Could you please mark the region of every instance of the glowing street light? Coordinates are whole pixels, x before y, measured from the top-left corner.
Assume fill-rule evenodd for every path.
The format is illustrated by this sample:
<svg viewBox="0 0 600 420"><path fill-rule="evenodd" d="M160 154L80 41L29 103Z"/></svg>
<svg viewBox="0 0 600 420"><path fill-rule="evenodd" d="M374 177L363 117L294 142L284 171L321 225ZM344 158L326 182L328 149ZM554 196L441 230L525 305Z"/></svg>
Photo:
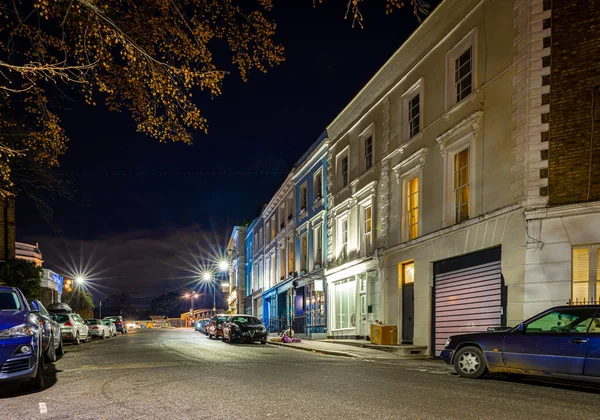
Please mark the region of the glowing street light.
<svg viewBox="0 0 600 420"><path fill-rule="evenodd" d="M203 280L206 281L210 281L212 277L210 272L205 272L203 275Z"/></svg>
<svg viewBox="0 0 600 420"><path fill-rule="evenodd" d="M223 260L219 262L219 269L224 272L228 270L229 268L229 264L228 262Z"/></svg>
<svg viewBox="0 0 600 420"><path fill-rule="evenodd" d="M78 285L82 285L85 281L85 280L82 276L78 276L77 278L76 276L76 282Z"/></svg>

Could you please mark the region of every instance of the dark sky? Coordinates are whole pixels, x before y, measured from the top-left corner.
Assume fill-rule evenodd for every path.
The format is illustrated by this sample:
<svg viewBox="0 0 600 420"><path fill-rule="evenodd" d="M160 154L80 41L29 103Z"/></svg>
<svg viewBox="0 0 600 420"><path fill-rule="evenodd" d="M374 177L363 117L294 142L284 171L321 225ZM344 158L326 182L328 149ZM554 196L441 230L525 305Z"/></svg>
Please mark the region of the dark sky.
<svg viewBox="0 0 600 420"><path fill-rule="evenodd" d="M75 203L58 200L54 203L55 212L54 227L58 233L39 217L31 202L19 197L17 201L17 236L20 241L39 242L45 261L44 266L63 273L73 266L81 268L87 262L96 286L105 294L123 291L141 299L183 287L194 275L184 270L194 265L190 246L201 250L210 246L223 247L233 224L256 217L262 205L269 200L293 164L419 24L408 7L385 16L384 0L365 2L365 29L352 28L351 21L344 18L346 0L329 0L313 9L311 0L278 0L273 11L278 27L277 39L286 48L286 62L265 74L253 73L245 84L235 72L226 78L222 96L212 99L202 99L202 110L209 121L209 134L196 136L192 146L174 143L163 144L137 133L133 122L126 113L112 113L100 106L91 108L80 102L66 103L70 110L61 114L71 143L59 169L70 182L75 193Z"/></svg>

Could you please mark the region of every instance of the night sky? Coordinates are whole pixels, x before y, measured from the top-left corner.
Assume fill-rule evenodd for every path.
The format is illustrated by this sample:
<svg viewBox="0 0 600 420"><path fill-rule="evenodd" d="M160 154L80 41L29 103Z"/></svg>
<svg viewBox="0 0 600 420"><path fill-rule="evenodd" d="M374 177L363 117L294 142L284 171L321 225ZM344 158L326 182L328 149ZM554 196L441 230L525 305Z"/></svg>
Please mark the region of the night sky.
<svg viewBox="0 0 600 420"><path fill-rule="evenodd" d="M286 48L286 62L264 74L254 72L245 84L234 70L226 79L221 97L200 99L201 110L208 119L210 133L196 135L193 145L162 143L135 132L135 124L127 113L112 113L100 106L90 107L78 100L62 103L67 109L61 113L71 143L58 171L73 184L74 203L56 198L53 227L42 220L31 202L24 198L17 198L17 236L19 241L38 242L45 259L44 266L60 273L71 271L68 267L85 268L97 287L96 298L123 291L132 295L138 303L168 291L182 289L195 275L191 273L203 250L209 247L224 247L232 226L257 216L261 208L271 197L296 161L335 117L413 31L419 24L409 7L385 16L384 1L367 2L363 7L365 29L353 28L350 21L344 19L346 1L329 0L313 9L311 0L278 0L273 11L278 27L277 39Z"/></svg>

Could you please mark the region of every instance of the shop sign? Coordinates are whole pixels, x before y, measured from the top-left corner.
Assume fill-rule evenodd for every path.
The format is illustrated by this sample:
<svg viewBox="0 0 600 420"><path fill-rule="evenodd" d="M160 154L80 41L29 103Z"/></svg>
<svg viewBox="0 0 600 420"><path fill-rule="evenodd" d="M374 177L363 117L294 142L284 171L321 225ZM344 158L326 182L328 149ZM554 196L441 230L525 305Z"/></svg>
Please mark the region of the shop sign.
<svg viewBox="0 0 600 420"><path fill-rule="evenodd" d="M324 281L322 280L315 280L314 283L314 291L317 292L323 292L324 290L323 285L324 287Z"/></svg>
<svg viewBox="0 0 600 420"><path fill-rule="evenodd" d="M229 296L227 300L229 305L231 306L232 305L236 302L237 298L237 290L233 290L231 294Z"/></svg>

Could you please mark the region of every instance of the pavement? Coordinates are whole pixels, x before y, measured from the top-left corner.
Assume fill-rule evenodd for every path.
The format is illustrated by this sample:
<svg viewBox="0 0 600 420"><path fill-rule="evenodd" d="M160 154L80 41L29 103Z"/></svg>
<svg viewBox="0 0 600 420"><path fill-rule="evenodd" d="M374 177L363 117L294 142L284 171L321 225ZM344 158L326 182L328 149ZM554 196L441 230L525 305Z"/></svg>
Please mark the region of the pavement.
<svg viewBox="0 0 600 420"><path fill-rule="evenodd" d="M600 388L571 384L561 384L537 380L509 381L500 376L471 380L460 378L439 362L378 358L357 348L348 351L355 355L342 357L289 347L257 344L229 344L210 339L190 329L153 329L136 331L127 335L65 348L65 355L45 371L46 388L37 392L25 392L17 385L0 384L0 419L239 419L289 418L294 419L510 419L520 418L535 419L599 418Z"/></svg>

